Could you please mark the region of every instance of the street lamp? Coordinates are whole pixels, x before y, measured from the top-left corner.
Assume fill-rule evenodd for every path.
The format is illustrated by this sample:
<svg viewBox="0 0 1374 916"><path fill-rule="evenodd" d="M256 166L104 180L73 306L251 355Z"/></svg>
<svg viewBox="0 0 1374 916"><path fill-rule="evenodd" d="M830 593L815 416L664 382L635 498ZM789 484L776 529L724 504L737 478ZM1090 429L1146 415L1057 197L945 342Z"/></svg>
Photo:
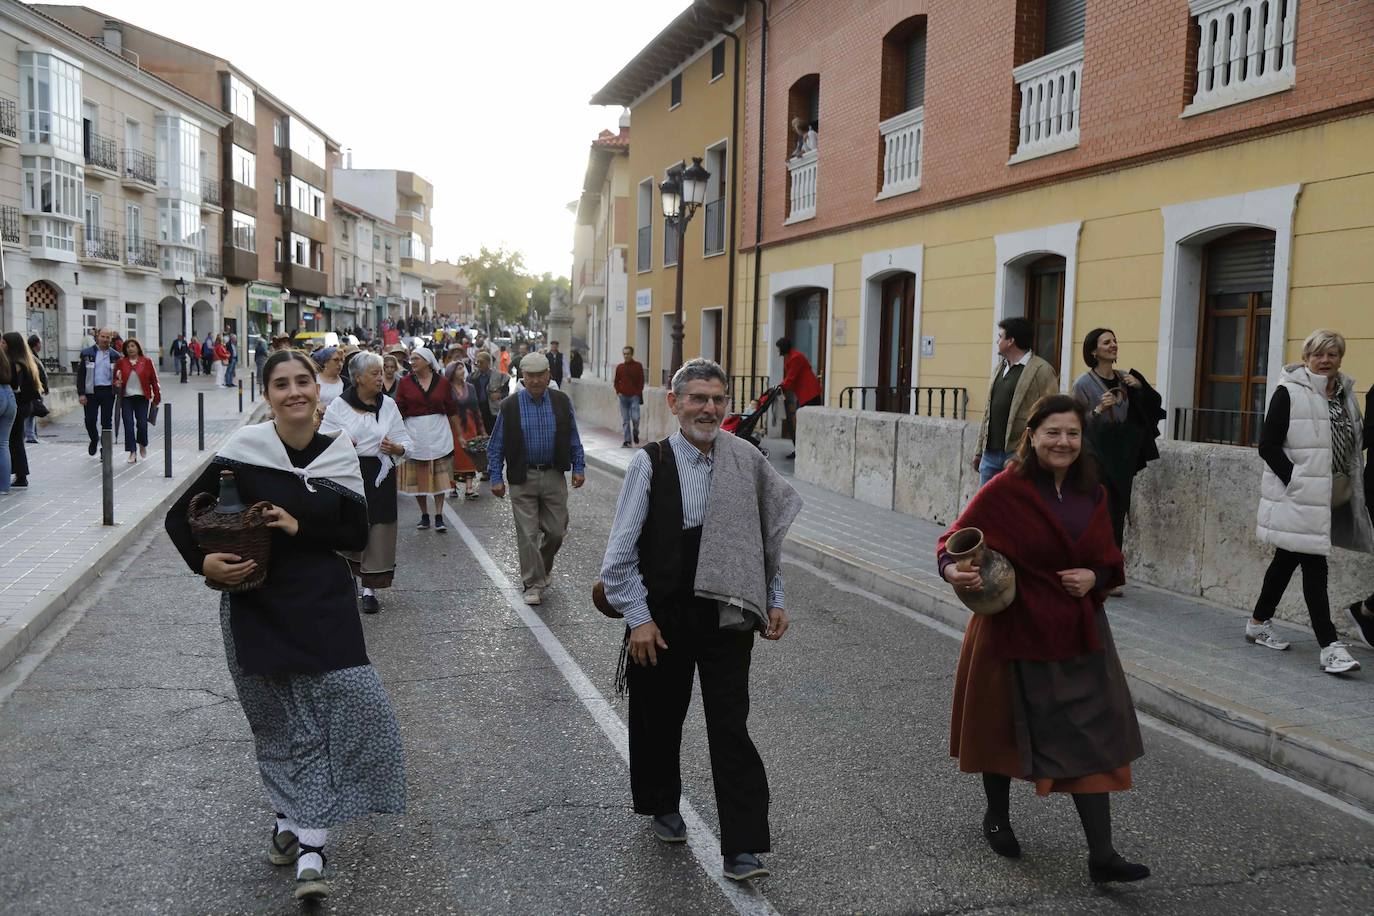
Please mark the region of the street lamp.
<svg viewBox="0 0 1374 916"><path fill-rule="evenodd" d="M183 316L183 343L186 344L190 339L189 316L186 303L187 286L183 278L178 277L174 285L175 291L179 294ZM181 360L181 375L180 382L184 384L188 382L188 370L189 348Z"/></svg>
<svg viewBox="0 0 1374 916"><path fill-rule="evenodd" d="M527 301L527 322L529 329L533 330L535 322L534 321L533 290L529 290L525 293Z"/></svg>
<svg viewBox="0 0 1374 916"><path fill-rule="evenodd" d="M486 336L490 339L492 335L491 312L492 305L496 294L496 289L492 287L487 288L486 321Z"/></svg>
<svg viewBox="0 0 1374 916"><path fill-rule="evenodd" d="M701 157L693 157L691 165L684 170L672 169L660 186L661 202L665 219L674 222L677 234L676 283L674 319L672 329L672 355L670 376L683 364L683 293L684 243L686 228L692 217L704 202L710 173L701 166Z"/></svg>

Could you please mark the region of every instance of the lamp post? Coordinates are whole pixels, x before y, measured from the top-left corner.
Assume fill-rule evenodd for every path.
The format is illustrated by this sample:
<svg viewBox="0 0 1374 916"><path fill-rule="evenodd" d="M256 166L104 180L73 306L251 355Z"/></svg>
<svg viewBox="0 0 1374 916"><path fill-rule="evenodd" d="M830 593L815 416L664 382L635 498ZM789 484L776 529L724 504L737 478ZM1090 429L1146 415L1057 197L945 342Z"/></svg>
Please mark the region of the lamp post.
<svg viewBox="0 0 1374 916"><path fill-rule="evenodd" d="M535 325L534 317L533 296L533 290L528 290L525 295L527 302L527 325L532 333Z"/></svg>
<svg viewBox="0 0 1374 916"><path fill-rule="evenodd" d="M693 157L691 165L684 170L673 169L660 187L662 209L665 219L674 222L677 235L676 282L674 320L672 328L672 358L669 374L675 373L683 362L683 300L684 244L686 228L695 213L704 202L710 173L701 166L701 157Z"/></svg>
<svg viewBox="0 0 1374 916"><path fill-rule="evenodd" d="M486 321L486 335L489 340L492 336L491 313L491 309L496 293L496 289L490 286L487 290L487 301L486 308L487 312Z"/></svg>
<svg viewBox="0 0 1374 916"><path fill-rule="evenodd" d="M174 287L179 296L183 315L183 342L187 343L190 338L189 316L186 303L187 286L183 278L177 277ZM188 361L190 357L188 348L181 361L181 376L180 381L183 385L188 382Z"/></svg>

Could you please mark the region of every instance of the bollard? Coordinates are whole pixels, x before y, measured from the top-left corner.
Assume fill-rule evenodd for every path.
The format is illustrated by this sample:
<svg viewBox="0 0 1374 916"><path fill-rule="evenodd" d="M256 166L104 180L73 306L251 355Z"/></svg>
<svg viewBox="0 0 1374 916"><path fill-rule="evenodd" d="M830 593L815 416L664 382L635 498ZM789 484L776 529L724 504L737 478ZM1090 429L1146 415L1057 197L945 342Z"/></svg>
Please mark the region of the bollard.
<svg viewBox="0 0 1374 916"><path fill-rule="evenodd" d="M173 477L172 439L172 417L170 404L163 404L161 408L162 412L162 420L164 431L164 477L169 478Z"/></svg>
<svg viewBox="0 0 1374 916"><path fill-rule="evenodd" d="M114 526L113 459L113 431L107 427L101 431L102 498L103 526Z"/></svg>
<svg viewBox="0 0 1374 916"><path fill-rule="evenodd" d="M243 413L243 386L241 378L237 383L238 395L238 412Z"/></svg>
<svg viewBox="0 0 1374 916"><path fill-rule="evenodd" d="M256 397L256 380L257 374L256 371L250 374L250 403L255 403Z"/></svg>
<svg viewBox="0 0 1374 916"><path fill-rule="evenodd" d="M205 447L204 420L204 392L198 392L198 451L204 451Z"/></svg>

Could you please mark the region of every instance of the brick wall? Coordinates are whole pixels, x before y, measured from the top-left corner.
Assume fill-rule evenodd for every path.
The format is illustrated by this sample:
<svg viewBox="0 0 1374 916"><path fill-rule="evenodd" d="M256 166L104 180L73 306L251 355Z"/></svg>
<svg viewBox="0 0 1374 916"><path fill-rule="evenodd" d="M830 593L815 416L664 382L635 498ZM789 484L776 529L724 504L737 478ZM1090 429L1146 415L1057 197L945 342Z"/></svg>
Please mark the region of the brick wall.
<svg viewBox="0 0 1374 916"><path fill-rule="evenodd" d="M1016 143L1018 94L1011 69L1041 53L1043 24L1041 0L772 0L768 54L763 240L768 243L938 206L1145 157L1165 155L1350 106L1374 107L1374 3L1348 0L1299 0L1295 55L1298 81L1293 89L1189 118L1179 118L1194 89L1196 27L1183 0L1096 0L1087 7L1079 147L1009 167L1006 162ZM908 17L924 15L928 26L922 185L919 191L876 202L873 176L880 170L883 37ZM808 72L820 74L820 156L816 218L785 228L788 154L789 88ZM760 4L749 4L745 141L741 156L742 246L753 245L758 146Z"/></svg>

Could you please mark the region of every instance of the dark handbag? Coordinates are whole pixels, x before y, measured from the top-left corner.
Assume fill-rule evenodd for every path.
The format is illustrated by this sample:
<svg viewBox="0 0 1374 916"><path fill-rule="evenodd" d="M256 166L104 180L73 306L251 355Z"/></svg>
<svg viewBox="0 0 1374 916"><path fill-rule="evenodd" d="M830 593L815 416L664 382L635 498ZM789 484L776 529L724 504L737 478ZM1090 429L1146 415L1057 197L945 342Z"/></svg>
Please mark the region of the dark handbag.
<svg viewBox="0 0 1374 916"><path fill-rule="evenodd" d="M29 410L32 417L39 418L44 418L50 415L50 411L40 395L35 397L30 404Z"/></svg>
<svg viewBox="0 0 1374 916"><path fill-rule="evenodd" d="M594 584L592 592L593 603L597 610L607 617L614 619L623 619L624 615L611 604L606 596L603 582L598 579Z"/></svg>
<svg viewBox="0 0 1374 916"><path fill-rule="evenodd" d="M147 418L147 423L150 425L156 425L160 406L160 403L156 403L150 406Z"/></svg>

